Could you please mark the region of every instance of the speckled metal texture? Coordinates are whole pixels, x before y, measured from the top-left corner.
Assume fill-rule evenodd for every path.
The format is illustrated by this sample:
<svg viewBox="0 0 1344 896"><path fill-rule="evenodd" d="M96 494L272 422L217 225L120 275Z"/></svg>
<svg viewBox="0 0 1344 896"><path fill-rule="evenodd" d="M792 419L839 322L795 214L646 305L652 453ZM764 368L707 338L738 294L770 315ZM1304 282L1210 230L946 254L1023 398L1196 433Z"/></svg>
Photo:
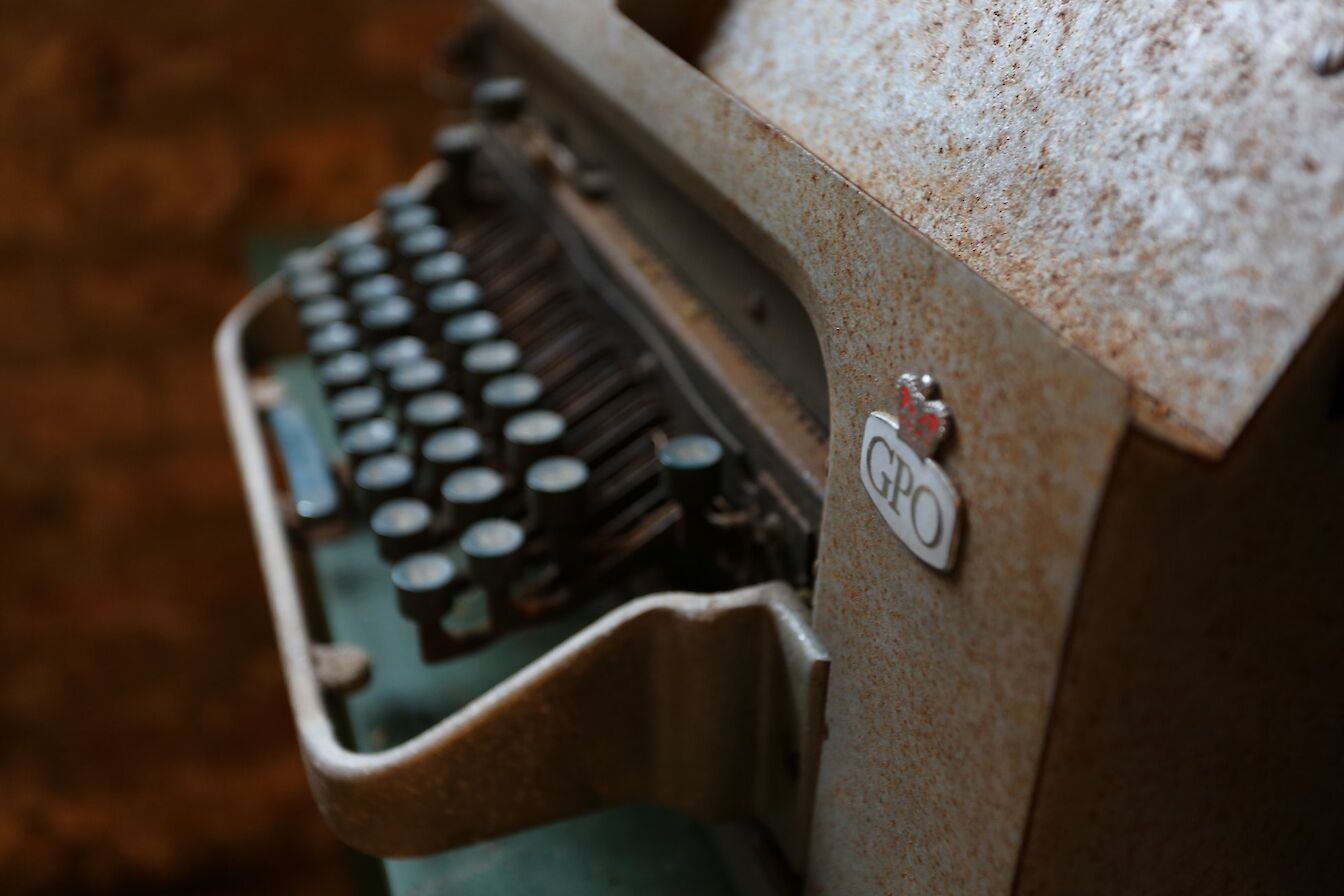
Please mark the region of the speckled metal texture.
<svg viewBox="0 0 1344 896"><path fill-rule="evenodd" d="M699 62L715 79L906 221L943 246L1057 332L1132 385L1141 422L1160 436L1216 456L1235 438L1344 281L1344 76L1321 77L1312 65L1320 41L1344 33L1344 5L1332 0L1201 0L1040 2L732 0Z"/></svg>
<svg viewBox="0 0 1344 896"><path fill-rule="evenodd" d="M521 54L553 55L601 98L592 111L650 150L650 157L776 272L803 302L816 328L829 375L832 438L813 620L833 660L807 887L811 892L860 896L889 892L968 894L1009 892L1026 822L1065 635L1091 529L1116 444L1130 417L1123 382L1072 348L1014 302L881 206L600 0L496 0ZM951 575L936 573L912 556L879 517L858 476L860 442L867 412L897 407L897 377L906 371L936 375L958 427L939 459L965 501L967 524L959 565Z"/></svg>

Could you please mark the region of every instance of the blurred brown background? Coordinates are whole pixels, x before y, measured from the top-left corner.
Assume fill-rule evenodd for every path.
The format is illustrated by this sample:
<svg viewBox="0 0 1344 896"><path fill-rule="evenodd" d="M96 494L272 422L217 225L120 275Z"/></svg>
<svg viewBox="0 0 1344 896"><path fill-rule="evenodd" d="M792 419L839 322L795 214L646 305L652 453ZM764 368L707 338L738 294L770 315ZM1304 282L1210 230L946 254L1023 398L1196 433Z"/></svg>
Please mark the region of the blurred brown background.
<svg viewBox="0 0 1344 896"><path fill-rule="evenodd" d="M348 861L316 814L302 776L238 482L222 421L209 348L213 329L246 288L245 247L256 238L329 228L365 212L381 186L405 176L427 157L428 140L461 86L437 77L440 39L466 18L466 0L342 0L254 3L166 0L119 3L2 1L0 9L0 534L0 893L345 893Z"/></svg>

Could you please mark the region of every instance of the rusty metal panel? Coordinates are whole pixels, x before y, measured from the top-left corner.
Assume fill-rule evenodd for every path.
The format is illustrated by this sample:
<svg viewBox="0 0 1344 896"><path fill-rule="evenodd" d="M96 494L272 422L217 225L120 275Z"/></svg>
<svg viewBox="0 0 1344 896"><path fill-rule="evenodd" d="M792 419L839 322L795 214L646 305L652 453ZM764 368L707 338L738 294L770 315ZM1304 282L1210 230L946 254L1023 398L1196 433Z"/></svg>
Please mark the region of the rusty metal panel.
<svg viewBox="0 0 1344 896"><path fill-rule="evenodd" d="M833 660L809 878L811 890L856 895L895 890L954 894L1008 892L1021 843L1067 625L1089 535L1115 447L1130 417L1126 384L1069 346L1012 301L659 44L603 0L498 0L494 4L536 52L549 52L605 97L609 119L658 150L655 156L796 292L812 317L827 366L832 413L830 459L814 620ZM968 520L959 567L951 576L927 569L896 540L871 503L857 471L865 415L897 405L897 376L909 370L934 374L957 418L956 436L941 461L966 503Z"/></svg>
<svg viewBox="0 0 1344 896"><path fill-rule="evenodd" d="M1173 0L1154 3L921 0L906 1L731 0L698 62L710 75L898 215L942 245L1079 348L1136 387L1136 409L1147 428L1188 447L1216 456L1238 435L1344 280L1344 74L1327 75L1330 40L1344 41L1344 5L1328 0L1295 3Z"/></svg>

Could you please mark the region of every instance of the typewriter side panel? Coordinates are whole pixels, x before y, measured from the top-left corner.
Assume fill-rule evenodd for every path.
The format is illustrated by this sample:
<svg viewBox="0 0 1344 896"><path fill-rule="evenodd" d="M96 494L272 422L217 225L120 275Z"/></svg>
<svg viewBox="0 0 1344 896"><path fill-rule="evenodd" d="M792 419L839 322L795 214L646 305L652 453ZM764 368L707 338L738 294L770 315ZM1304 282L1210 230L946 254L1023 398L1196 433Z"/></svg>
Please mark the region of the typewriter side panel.
<svg viewBox="0 0 1344 896"><path fill-rule="evenodd" d="M1344 301L1340 300L1223 462L1206 464L1135 433L1122 444L1080 597L1020 876L1023 894L1098 892L1314 893L1334 890L1344 873L1338 838L1344 779L1338 759L1344 747L1344 602L1344 331Z"/></svg>
<svg viewBox="0 0 1344 896"><path fill-rule="evenodd" d="M592 90L604 119L642 147L785 282L805 305L818 334L829 380L831 447L813 619L833 662L808 881L811 892L861 894L905 889L929 893L1004 893L1011 887L1045 735L1055 682L1091 527L1128 414L1125 386L1058 340L1020 308L603 3L508 0L496 3L525 52L553 56ZM939 573L916 559L887 526L860 479L860 446L869 413L896 410L901 373L936 374L957 426L939 460L964 501L965 527L959 562L950 573Z"/></svg>

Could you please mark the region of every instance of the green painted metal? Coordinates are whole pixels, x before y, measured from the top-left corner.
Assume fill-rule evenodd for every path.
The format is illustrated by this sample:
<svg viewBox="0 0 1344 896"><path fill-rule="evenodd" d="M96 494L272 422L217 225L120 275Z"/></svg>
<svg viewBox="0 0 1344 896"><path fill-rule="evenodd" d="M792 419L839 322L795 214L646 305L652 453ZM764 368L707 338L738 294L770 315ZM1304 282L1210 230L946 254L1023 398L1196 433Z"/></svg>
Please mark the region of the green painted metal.
<svg viewBox="0 0 1344 896"><path fill-rule="evenodd" d="M601 896L696 894L700 896L732 896L736 891L704 825L658 806L628 806L547 826L425 858L381 862L388 891L399 896L487 896L541 893ZM311 570L330 639L362 645L374 661L370 686L334 707L347 724L346 738L354 749L370 751L388 748L409 739L460 708L631 595L606 594L540 626L514 633L478 652L449 662L427 665L420 661L413 627L398 614L388 572L366 528L357 525L347 536L315 546L311 553ZM272 368L306 412L329 456L336 456L335 440L309 361L295 357Z"/></svg>

